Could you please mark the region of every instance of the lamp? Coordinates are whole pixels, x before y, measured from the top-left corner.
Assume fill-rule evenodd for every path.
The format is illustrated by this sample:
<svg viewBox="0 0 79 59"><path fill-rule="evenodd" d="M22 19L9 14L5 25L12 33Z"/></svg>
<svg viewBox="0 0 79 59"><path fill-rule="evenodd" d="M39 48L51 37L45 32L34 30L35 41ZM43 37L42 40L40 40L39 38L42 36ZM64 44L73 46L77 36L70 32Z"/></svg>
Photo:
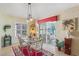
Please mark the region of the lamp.
<svg viewBox="0 0 79 59"><path fill-rule="evenodd" d="M31 7L31 3L28 3L28 12L27 19L31 21L33 20L32 17L32 12Z"/></svg>

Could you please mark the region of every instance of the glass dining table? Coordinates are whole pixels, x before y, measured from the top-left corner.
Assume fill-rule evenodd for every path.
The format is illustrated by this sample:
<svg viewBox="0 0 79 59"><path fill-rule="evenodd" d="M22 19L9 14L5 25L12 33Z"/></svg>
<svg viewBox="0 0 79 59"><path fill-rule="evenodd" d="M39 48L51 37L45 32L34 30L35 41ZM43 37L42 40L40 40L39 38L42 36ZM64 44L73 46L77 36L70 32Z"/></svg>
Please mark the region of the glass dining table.
<svg viewBox="0 0 79 59"><path fill-rule="evenodd" d="M28 48L30 52L32 49L32 48L39 51L40 52L44 53L43 57L44 56L53 56L54 54L44 49L43 48L43 40L41 39L37 40L39 39L35 40L29 40L29 37L27 40L23 39L21 39L25 41L23 42L27 44L24 46L28 46L30 48Z"/></svg>

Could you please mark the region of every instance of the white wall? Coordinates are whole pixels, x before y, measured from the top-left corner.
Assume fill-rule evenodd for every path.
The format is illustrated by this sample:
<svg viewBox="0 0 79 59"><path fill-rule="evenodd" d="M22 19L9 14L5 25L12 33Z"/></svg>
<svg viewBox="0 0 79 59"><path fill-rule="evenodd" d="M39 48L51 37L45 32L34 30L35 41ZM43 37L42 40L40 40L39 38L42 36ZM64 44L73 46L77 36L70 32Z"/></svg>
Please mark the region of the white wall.
<svg viewBox="0 0 79 59"><path fill-rule="evenodd" d="M3 26L7 24L11 25L11 29L10 33L12 37L12 44L14 44L18 42L18 39L15 38L15 24L18 23L26 23L26 20L22 18L18 18L16 17L10 16L3 14L0 13L0 47L1 45L1 39L3 35L4 37L4 33L5 34L3 30ZM8 33L9 33L9 32L8 31Z"/></svg>

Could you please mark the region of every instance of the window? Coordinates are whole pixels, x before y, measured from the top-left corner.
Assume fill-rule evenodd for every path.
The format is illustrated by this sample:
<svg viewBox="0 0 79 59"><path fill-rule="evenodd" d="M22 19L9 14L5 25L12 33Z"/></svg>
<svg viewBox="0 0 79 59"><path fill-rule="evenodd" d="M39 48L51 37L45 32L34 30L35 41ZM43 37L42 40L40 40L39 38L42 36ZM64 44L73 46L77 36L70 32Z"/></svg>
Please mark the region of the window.
<svg viewBox="0 0 79 59"><path fill-rule="evenodd" d="M20 35L21 37L25 37L27 32L27 28L26 24L22 24L18 23L17 25L16 23L16 35Z"/></svg>

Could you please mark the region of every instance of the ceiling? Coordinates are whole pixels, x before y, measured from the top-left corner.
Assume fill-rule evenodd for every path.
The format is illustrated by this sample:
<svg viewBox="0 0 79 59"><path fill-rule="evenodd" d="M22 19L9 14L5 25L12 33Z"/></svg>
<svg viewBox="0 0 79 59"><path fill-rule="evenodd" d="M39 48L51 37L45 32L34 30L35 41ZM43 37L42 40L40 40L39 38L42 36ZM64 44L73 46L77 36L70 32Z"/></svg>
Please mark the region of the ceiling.
<svg viewBox="0 0 79 59"><path fill-rule="evenodd" d="M75 6L79 5L79 4L75 3L32 3L32 7L31 5L32 11L32 16L37 19L45 18L51 16L55 13L59 11L67 9ZM27 4L28 3L24 4L26 3L0 3L0 12L3 12L8 15L19 17L27 18L28 9Z"/></svg>

